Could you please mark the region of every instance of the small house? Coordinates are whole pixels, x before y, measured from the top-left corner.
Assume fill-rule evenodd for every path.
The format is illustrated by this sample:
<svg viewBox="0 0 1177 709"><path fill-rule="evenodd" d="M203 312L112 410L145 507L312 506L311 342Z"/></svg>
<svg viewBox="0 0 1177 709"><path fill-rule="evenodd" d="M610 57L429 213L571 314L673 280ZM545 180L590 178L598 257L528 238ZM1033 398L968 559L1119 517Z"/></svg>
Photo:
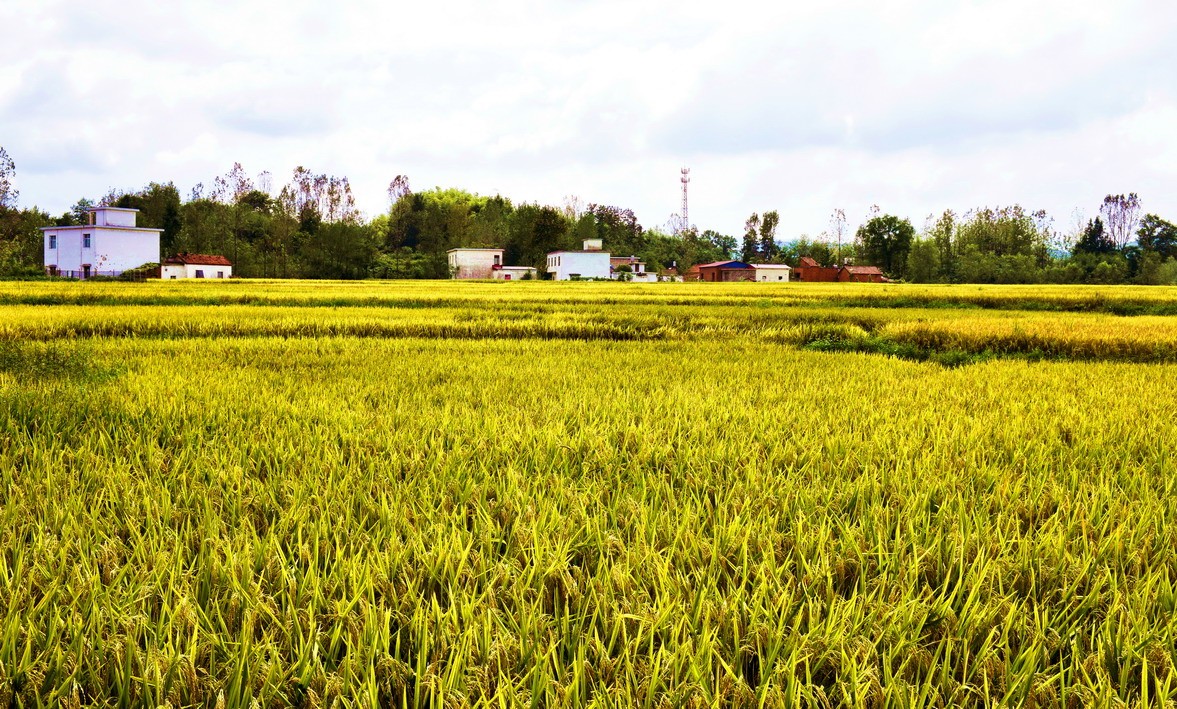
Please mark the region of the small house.
<svg viewBox="0 0 1177 709"><path fill-rule="evenodd" d="M497 266L493 268L491 277L496 280L524 280L535 279L537 276L537 268L526 266Z"/></svg>
<svg viewBox="0 0 1177 709"><path fill-rule="evenodd" d="M627 280L639 282L653 282L657 280L656 275L649 273L646 269L646 264L635 256L610 256L611 277L616 280Z"/></svg>
<svg viewBox="0 0 1177 709"><path fill-rule="evenodd" d="M733 260L727 260L698 265L691 269L697 269L698 280L706 282L744 282L753 281L755 277L755 270L752 265Z"/></svg>
<svg viewBox="0 0 1177 709"><path fill-rule="evenodd" d="M453 279L489 279L494 277L494 269L503 266L503 258L504 250L500 248L455 248L447 251L449 270Z"/></svg>
<svg viewBox="0 0 1177 709"><path fill-rule="evenodd" d="M888 282L888 280L883 272L876 266L844 266L840 269L838 280L842 282L881 283Z"/></svg>
<svg viewBox="0 0 1177 709"><path fill-rule="evenodd" d="M98 275L114 276L147 264L160 263L160 236L163 230L136 226L138 210L103 206L88 210L88 225L41 228L44 236L44 266L48 275L84 278Z"/></svg>
<svg viewBox="0 0 1177 709"><path fill-rule="evenodd" d="M800 259L798 265L794 268L792 273L797 281L806 282L835 282L839 280L839 267L826 267L820 266L816 260L811 257L805 256Z"/></svg>
<svg viewBox="0 0 1177 709"><path fill-rule="evenodd" d="M586 239L583 243L584 248L580 251L554 251L547 255L547 271L554 280L570 280L574 278L586 278L609 279L611 275L610 254L602 250L602 241L598 239Z"/></svg>
<svg viewBox="0 0 1177 709"><path fill-rule="evenodd" d="M163 260L160 269L160 277L165 280L178 279L223 279L232 277L232 264L226 257L218 255L192 254L184 252Z"/></svg>
<svg viewBox="0 0 1177 709"><path fill-rule="evenodd" d="M753 264L756 282L790 282L791 267L784 264Z"/></svg>

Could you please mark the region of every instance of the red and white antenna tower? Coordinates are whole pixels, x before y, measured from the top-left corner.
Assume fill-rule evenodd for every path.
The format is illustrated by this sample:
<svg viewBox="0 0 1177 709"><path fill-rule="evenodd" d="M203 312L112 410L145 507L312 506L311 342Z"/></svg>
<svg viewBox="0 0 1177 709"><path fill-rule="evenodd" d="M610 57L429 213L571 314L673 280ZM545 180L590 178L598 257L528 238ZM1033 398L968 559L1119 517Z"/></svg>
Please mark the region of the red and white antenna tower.
<svg viewBox="0 0 1177 709"><path fill-rule="evenodd" d="M682 196L682 206L681 221L682 229L685 230L689 228L690 224L688 216L688 185L690 181L689 173L690 169L684 166L681 170Z"/></svg>

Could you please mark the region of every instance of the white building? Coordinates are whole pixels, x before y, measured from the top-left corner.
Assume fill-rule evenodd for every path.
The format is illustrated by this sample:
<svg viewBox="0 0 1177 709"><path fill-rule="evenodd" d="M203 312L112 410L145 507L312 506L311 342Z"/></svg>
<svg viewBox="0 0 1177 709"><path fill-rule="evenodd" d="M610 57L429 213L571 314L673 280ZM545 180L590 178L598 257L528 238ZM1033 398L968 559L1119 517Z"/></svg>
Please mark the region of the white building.
<svg viewBox="0 0 1177 709"><path fill-rule="evenodd" d="M193 278L199 279L206 278L212 279L232 277L232 264L225 256L182 253L164 260L161 264L161 278L165 280Z"/></svg>
<svg viewBox="0 0 1177 709"><path fill-rule="evenodd" d="M633 282L657 282L657 274L648 272L645 264L635 256L610 256L611 276L614 280L625 280Z"/></svg>
<svg viewBox="0 0 1177 709"><path fill-rule="evenodd" d="M494 269L503 265L503 249L493 248L457 248L447 250L449 270L454 279L487 279L492 278Z"/></svg>
<svg viewBox="0 0 1177 709"><path fill-rule="evenodd" d="M499 280L520 280L535 279L537 276L537 268L526 266L501 266L492 270L492 278Z"/></svg>
<svg viewBox="0 0 1177 709"><path fill-rule="evenodd" d="M757 282L790 282L791 267L783 264L752 264L755 273L754 280Z"/></svg>
<svg viewBox="0 0 1177 709"><path fill-rule="evenodd" d="M44 227L44 264L47 274L83 278L99 275L114 275L148 264L155 264L160 262L160 236L162 229L136 227L136 209L108 207L98 207L89 211L89 224L81 226Z"/></svg>
<svg viewBox="0 0 1177 709"><path fill-rule="evenodd" d="M602 251L602 241L598 239L585 239L583 251L560 251L550 252L547 257L547 271L554 280L569 280L574 277L607 279L611 278L610 253Z"/></svg>

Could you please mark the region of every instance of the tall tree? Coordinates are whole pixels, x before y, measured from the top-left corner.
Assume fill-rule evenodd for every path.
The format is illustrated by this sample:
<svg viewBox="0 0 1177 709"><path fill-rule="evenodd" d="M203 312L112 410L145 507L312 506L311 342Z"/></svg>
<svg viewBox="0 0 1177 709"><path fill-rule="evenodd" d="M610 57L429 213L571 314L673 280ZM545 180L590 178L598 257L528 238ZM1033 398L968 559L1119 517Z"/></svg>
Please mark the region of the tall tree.
<svg viewBox="0 0 1177 709"><path fill-rule="evenodd" d="M907 258L915 232L909 220L886 214L870 218L856 233L856 240L859 252L866 261L879 267L890 276L899 278L903 277L906 268Z"/></svg>
<svg viewBox="0 0 1177 709"><path fill-rule="evenodd" d="M2 146L0 146L0 208L16 209L19 197L19 192L15 186L15 178L16 174L15 163Z"/></svg>
<svg viewBox="0 0 1177 709"><path fill-rule="evenodd" d="M774 262L778 260L780 255L780 249L775 238L776 230L779 223L779 214L774 210L765 212L761 220L759 235L759 250L760 258L766 262Z"/></svg>
<svg viewBox="0 0 1177 709"><path fill-rule="evenodd" d="M1146 251L1153 252L1164 258L1177 257L1177 225L1167 221L1153 214L1147 214L1141 219L1139 228L1137 232L1137 240L1140 247Z"/></svg>
<svg viewBox="0 0 1177 709"><path fill-rule="evenodd" d="M1140 209L1140 200L1135 192L1127 195L1106 195L1099 211L1104 217L1108 237L1114 244L1116 248L1124 248L1135 235Z"/></svg>
<svg viewBox="0 0 1177 709"><path fill-rule="evenodd" d="M1103 221L1097 216L1094 220L1090 220L1074 246L1072 253L1076 255L1083 254L1108 254L1116 251L1116 244L1106 232Z"/></svg>
<svg viewBox="0 0 1177 709"><path fill-rule="evenodd" d="M830 232L836 241L836 258L840 264L842 260L843 246L843 241L847 226L847 221L844 208L835 208L831 214L830 225Z"/></svg>
<svg viewBox="0 0 1177 709"><path fill-rule="evenodd" d="M760 229L761 219L758 213L753 213L746 221L741 253L741 260L747 263L756 262L760 260L760 237L759 233Z"/></svg>

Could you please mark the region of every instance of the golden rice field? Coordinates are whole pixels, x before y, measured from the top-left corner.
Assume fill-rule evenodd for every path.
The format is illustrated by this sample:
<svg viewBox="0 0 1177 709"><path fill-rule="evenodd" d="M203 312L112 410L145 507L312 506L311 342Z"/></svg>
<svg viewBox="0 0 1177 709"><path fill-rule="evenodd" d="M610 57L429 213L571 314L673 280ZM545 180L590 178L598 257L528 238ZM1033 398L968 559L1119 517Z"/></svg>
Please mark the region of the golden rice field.
<svg viewBox="0 0 1177 709"><path fill-rule="evenodd" d="M1170 706L1177 696L1177 289L773 284L684 284L229 281L221 283L0 283L0 706L438 707Z"/></svg>

